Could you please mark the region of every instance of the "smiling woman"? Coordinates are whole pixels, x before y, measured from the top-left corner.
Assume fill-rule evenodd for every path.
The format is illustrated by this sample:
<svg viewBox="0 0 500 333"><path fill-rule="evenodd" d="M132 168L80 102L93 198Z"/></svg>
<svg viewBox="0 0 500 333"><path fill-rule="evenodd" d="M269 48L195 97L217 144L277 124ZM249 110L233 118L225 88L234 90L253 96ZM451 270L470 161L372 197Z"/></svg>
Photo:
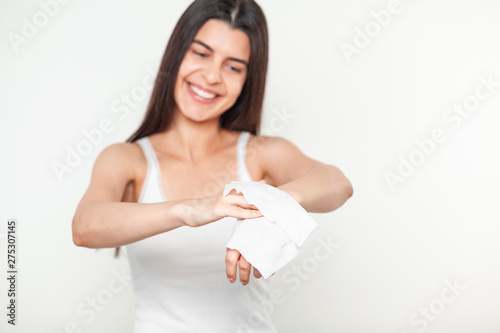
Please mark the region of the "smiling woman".
<svg viewBox="0 0 500 333"><path fill-rule="evenodd" d="M207 59L205 66L210 65L215 66L222 56L228 56L224 63L224 70L233 67L241 72L244 85L235 103L228 108L219 118L220 128L236 131L248 131L255 135L259 132L261 113L265 89L268 60L268 36L266 19L260 7L253 1L235 1L207 0L193 2L179 20L173 32L163 56L157 79L144 121L140 127L131 137L129 141L134 141L144 136L163 131L169 127L173 121L176 107L175 93L182 81L180 70L184 60L189 61L191 56L197 56L203 59ZM202 39L200 35L202 26L205 34L209 33L218 35L217 40L210 41ZM205 68L206 73L211 74L214 69L223 69L220 63L218 68ZM231 44L223 39L231 34ZM214 27L223 27L220 32L214 31ZM250 55L242 49L249 46ZM228 79L221 72L220 78ZM215 87L204 87L209 90Z"/></svg>
<svg viewBox="0 0 500 333"><path fill-rule="evenodd" d="M219 20L211 19L199 30L194 39L180 66L175 87L175 99L177 103L176 112L180 111L184 116L200 120L211 118L215 120L233 105L239 97L246 79L247 67L250 56L250 42L248 37L243 31L234 29L227 23ZM200 103L205 106L200 108Z"/></svg>
<svg viewBox="0 0 500 333"><path fill-rule="evenodd" d="M226 246L236 219L250 219L263 216L256 206L247 203L243 195L233 191L223 197L224 186L234 180L249 181L260 180L289 194L308 212L329 212L341 206L352 194L351 184L339 169L312 159L302 153L295 145L283 138L260 136L259 131L266 80L268 49L267 24L261 9L253 0L196 0L184 13L175 27L164 54L144 121L126 143L112 145L103 150L95 162L89 187L78 205L73 221L73 240L76 245L92 248L118 247L126 246L131 269L136 304L135 333L174 332L236 332L251 329L255 332L276 332L268 315L262 315L257 322L244 322L252 314L259 313L264 301L269 298L268 282L262 279L260 273L237 251ZM251 273L255 279L249 284ZM241 283L234 283L238 276Z"/></svg>

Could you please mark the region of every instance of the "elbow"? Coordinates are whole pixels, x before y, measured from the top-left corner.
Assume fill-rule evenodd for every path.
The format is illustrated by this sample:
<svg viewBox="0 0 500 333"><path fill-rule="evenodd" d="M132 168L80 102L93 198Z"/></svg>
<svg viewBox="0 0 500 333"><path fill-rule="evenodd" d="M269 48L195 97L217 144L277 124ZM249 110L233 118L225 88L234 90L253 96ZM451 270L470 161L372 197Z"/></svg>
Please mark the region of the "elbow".
<svg viewBox="0 0 500 333"><path fill-rule="evenodd" d="M75 214L72 221L72 238L73 242L76 246L80 247L84 246L84 244L82 234L79 227L79 220L80 220L79 216Z"/></svg>
<svg viewBox="0 0 500 333"><path fill-rule="evenodd" d="M346 178L345 180L345 184L344 188L345 188L344 192L346 196L346 201L353 196L353 187L351 182Z"/></svg>
<svg viewBox="0 0 500 333"><path fill-rule="evenodd" d="M85 236L88 234L85 230L84 224L82 220L81 214L76 213L74 217L73 216L72 225L72 239L74 244L79 247L89 247L87 241L85 240L89 238Z"/></svg>
<svg viewBox="0 0 500 333"><path fill-rule="evenodd" d="M334 166L335 178L335 185L333 185L337 188L337 192L340 198L344 199L343 200L342 204L346 202L348 199L352 197L354 193L352 184L350 180L343 174L341 170Z"/></svg>
<svg viewBox="0 0 500 333"><path fill-rule="evenodd" d="M81 247L85 247L85 243L83 242L83 238L80 236L74 233L73 234L73 242L76 246Z"/></svg>
<svg viewBox="0 0 500 333"><path fill-rule="evenodd" d="M336 188L335 193L336 200L334 200L333 206L331 210L329 211L333 211L339 208L344 205L347 201L347 200L353 196L353 187L351 183L348 179L344 177L343 181L342 181L334 187Z"/></svg>
<svg viewBox="0 0 500 333"><path fill-rule="evenodd" d="M342 182L341 181L341 186L339 187L341 192L340 197L342 198L342 202L341 205L343 205L352 197L354 192L352 184L349 179L344 176L344 178Z"/></svg>

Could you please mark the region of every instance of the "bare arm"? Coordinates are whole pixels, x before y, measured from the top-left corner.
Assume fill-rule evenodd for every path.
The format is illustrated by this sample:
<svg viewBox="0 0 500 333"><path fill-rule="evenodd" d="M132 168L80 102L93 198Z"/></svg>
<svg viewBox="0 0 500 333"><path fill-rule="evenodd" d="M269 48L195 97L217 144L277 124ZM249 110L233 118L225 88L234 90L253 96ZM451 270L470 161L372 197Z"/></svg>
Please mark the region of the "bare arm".
<svg viewBox="0 0 500 333"><path fill-rule="evenodd" d="M73 220L73 240L76 245L92 248L100 248L117 247L135 242L179 227L184 225L182 221L178 216L175 211L178 202L169 202L150 204L143 204L119 202L106 202L104 203L95 203L84 207L77 211Z"/></svg>
<svg viewBox="0 0 500 333"><path fill-rule="evenodd" d="M332 165L319 164L302 176L288 183L282 185L277 188L285 191L294 197L298 203L302 205L307 212L324 213L334 211L345 203L353 195L353 189L351 183L338 168Z"/></svg>
<svg viewBox="0 0 500 333"><path fill-rule="evenodd" d="M93 248L102 248L122 246L184 225L175 212L177 202L169 202L153 204L141 204L125 202L120 202L128 183L135 181L136 173L133 158L143 158L138 150L132 143L112 145L103 150L95 162L89 187L78 205L72 222L73 240L76 245Z"/></svg>
<svg viewBox="0 0 500 333"><path fill-rule="evenodd" d="M267 138L268 142L266 148L263 152L261 161L265 176L268 183L290 194L307 212L321 213L330 212L342 206L353 194L353 189L351 183L337 167L319 162L305 155L291 142L283 138Z"/></svg>
<svg viewBox="0 0 500 333"><path fill-rule="evenodd" d="M241 194L232 194L222 197L222 193L204 198L184 200L147 204L128 202L121 202L128 183L136 181L136 172L137 160L145 159L139 147L130 143L116 144L106 148L99 156L95 162L89 187L77 208L72 223L73 240L75 245L92 248L101 248L116 247L132 243L182 226L197 227L217 220L227 216L239 218L255 218L263 215L252 205L248 205Z"/></svg>
<svg viewBox="0 0 500 333"><path fill-rule="evenodd" d="M332 211L343 205L354 193L350 182L336 166L324 164L305 155L292 143L284 138L259 136L255 140L252 148L258 151L260 165L264 175L264 179L268 184L276 187L290 194L306 211L319 213ZM238 251L229 249L226 255L226 273L230 282L235 282L238 262L240 270L240 281L245 285L249 282L251 264L245 260ZM260 272L254 268L254 277L261 278Z"/></svg>

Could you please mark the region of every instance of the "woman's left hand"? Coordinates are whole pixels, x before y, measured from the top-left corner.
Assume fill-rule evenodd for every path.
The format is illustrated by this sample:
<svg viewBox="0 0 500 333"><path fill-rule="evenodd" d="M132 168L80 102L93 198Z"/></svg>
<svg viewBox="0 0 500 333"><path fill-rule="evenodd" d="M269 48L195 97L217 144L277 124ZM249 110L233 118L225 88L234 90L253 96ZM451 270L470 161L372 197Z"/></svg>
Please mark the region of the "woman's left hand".
<svg viewBox="0 0 500 333"><path fill-rule="evenodd" d="M226 266L226 272L228 280L232 283L236 281L237 277L237 269L239 265L239 272L240 282L244 285L248 284L250 279L250 271L252 270L252 266L237 250L228 248L227 251L225 260ZM261 273L253 266L253 276L258 279L262 277Z"/></svg>

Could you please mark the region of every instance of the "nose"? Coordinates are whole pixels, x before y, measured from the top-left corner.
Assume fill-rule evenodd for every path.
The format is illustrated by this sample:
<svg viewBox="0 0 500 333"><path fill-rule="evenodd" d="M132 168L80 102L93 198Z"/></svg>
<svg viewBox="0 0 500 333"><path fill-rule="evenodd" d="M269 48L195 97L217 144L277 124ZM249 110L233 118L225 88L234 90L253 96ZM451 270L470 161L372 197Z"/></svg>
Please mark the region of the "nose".
<svg viewBox="0 0 500 333"><path fill-rule="evenodd" d="M222 82L220 70L221 68L221 64L215 60L213 60L206 64L206 67L204 68L203 75L208 83L211 84L216 84Z"/></svg>

